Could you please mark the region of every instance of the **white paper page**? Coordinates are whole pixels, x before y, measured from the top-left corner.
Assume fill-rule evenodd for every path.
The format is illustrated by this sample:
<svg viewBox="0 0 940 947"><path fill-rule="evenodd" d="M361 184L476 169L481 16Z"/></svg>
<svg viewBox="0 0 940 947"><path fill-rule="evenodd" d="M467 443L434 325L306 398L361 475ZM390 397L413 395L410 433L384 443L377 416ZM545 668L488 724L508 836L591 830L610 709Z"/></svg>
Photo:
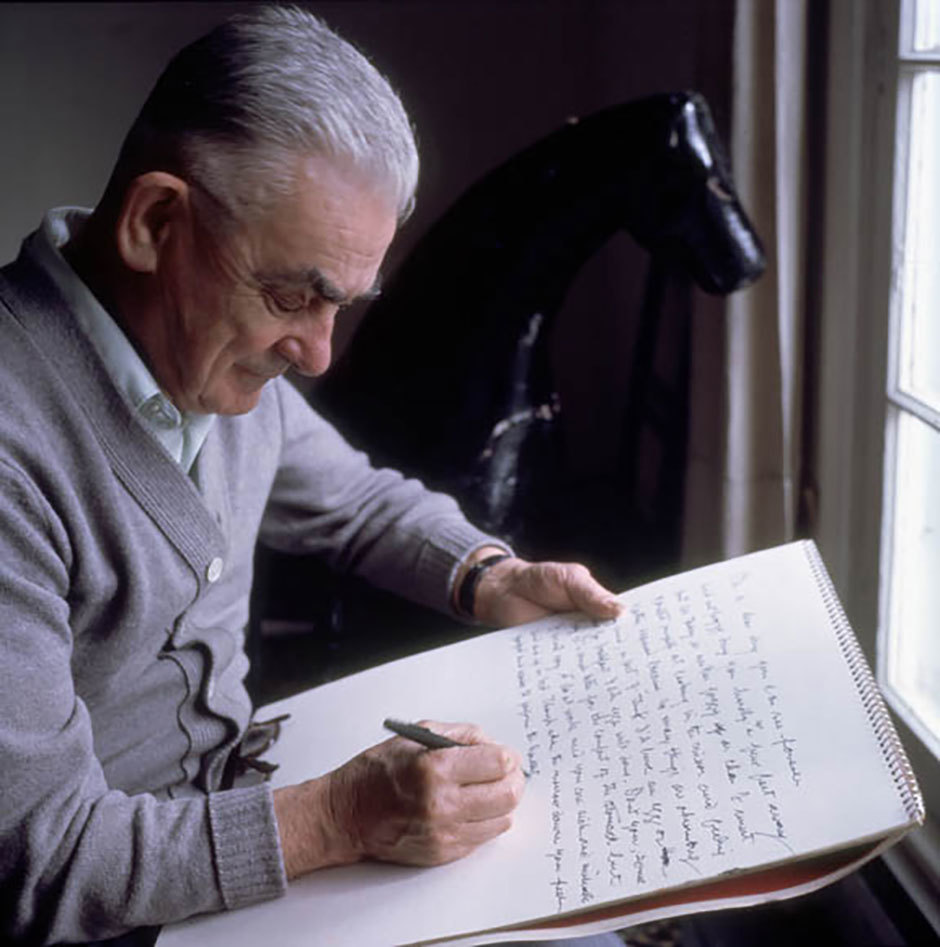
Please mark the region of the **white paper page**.
<svg viewBox="0 0 940 947"><path fill-rule="evenodd" d="M280 944L385 945L441 937L587 908L761 864L771 864L880 834L909 821L828 622L801 545L794 544L655 583L621 596L626 611L617 621L598 624L566 616L500 632L378 668L272 706L265 711L294 713L271 757L282 764L277 783L293 782L326 771L383 737L380 721L387 716L473 721L523 752L531 775L514 830L462 861L430 870L368 864L321 872L292 885L286 898L164 932L159 946L253 944L276 928Z"/></svg>

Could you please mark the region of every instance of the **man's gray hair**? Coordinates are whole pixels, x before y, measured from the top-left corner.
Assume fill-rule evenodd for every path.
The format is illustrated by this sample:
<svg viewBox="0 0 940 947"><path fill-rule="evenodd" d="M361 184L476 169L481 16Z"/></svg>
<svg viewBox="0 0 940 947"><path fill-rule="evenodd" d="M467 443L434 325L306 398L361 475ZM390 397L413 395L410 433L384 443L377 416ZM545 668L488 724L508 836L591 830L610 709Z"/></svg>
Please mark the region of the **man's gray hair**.
<svg viewBox="0 0 940 947"><path fill-rule="evenodd" d="M392 202L401 220L411 211L417 181L418 157L413 131L403 106L388 82L360 52L309 12L297 7L272 5L232 17L179 52L163 71L124 143L113 183L119 185L147 170L167 170L185 177L238 219L263 212L278 195L289 195L294 185L294 163L297 157L315 155L351 165Z"/></svg>

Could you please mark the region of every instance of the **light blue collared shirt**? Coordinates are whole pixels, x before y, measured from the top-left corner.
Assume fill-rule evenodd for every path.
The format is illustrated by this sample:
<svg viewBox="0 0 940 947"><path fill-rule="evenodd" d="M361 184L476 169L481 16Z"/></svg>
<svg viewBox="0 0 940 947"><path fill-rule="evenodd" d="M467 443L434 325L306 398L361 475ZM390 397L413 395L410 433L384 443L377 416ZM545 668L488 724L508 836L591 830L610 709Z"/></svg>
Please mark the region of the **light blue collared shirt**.
<svg viewBox="0 0 940 947"><path fill-rule="evenodd" d="M180 411L162 391L148 368L118 324L108 313L63 257L59 249L80 231L91 212L85 208L61 207L47 212L33 244L37 258L73 310L78 322L99 355L113 383L132 405L145 426L185 471L189 472L214 420L214 415Z"/></svg>

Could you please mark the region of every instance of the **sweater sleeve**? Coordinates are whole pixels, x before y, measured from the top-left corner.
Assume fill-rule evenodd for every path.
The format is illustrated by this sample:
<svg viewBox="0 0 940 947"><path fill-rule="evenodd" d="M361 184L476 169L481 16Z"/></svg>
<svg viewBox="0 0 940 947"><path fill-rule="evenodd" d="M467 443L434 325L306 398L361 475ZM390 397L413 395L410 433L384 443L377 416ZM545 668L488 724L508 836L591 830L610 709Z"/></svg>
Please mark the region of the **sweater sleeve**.
<svg viewBox="0 0 940 947"><path fill-rule="evenodd" d="M0 941L50 943L110 937L130 928L171 922L194 914L233 907L282 893L285 883L270 790L263 786L200 797L163 801L149 794L129 795L109 788L95 753L93 730L87 707L76 693L70 666L73 649L68 593L72 554L66 532L30 479L0 461L0 832ZM251 842L235 844L238 836Z"/></svg>
<svg viewBox="0 0 940 947"><path fill-rule="evenodd" d="M353 448L329 423L312 410L288 382L280 382L279 399L283 429L281 461L261 530L261 539L273 547L292 552L310 552L323 556L339 571L352 571L380 587L442 611L449 611L452 583L462 560L481 545L506 545L470 524L452 497L426 489L417 479L406 478L391 469L373 467L365 454Z"/></svg>

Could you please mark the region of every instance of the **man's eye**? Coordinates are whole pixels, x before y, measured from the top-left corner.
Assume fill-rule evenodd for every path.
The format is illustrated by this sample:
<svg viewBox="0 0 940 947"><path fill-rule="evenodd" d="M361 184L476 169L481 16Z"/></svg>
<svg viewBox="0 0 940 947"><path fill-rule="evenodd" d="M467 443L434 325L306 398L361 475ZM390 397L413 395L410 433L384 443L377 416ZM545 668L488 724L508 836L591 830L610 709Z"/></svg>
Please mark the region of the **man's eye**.
<svg viewBox="0 0 940 947"><path fill-rule="evenodd" d="M265 299L268 305L269 309L277 313L294 313L303 309L307 306L307 302L306 298L298 294L284 294L268 290L265 294Z"/></svg>

